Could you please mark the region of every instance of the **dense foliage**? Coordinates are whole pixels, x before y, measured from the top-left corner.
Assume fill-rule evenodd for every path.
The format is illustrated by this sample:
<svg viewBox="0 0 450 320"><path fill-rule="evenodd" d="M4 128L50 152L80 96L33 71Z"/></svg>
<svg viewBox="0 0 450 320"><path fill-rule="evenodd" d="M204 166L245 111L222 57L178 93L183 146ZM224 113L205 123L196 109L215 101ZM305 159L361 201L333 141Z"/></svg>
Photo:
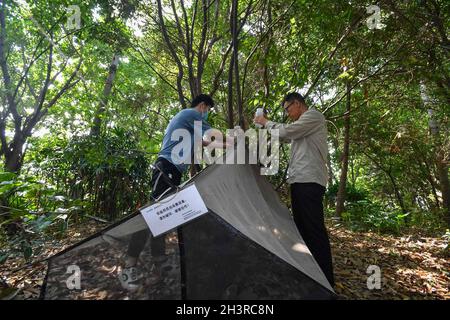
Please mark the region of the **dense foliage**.
<svg viewBox="0 0 450 320"><path fill-rule="evenodd" d="M151 163L155 160L167 122L199 92L212 94L218 105L210 118L214 126L222 130L238 125L251 128L255 108L264 106L272 120L282 121L284 116L279 104L286 92L296 90L306 95L308 103L324 112L329 124L329 184L325 205L330 216L338 216L345 225L356 229L398 233L414 226L443 234L449 226L450 91L448 23L450 2L437 0L376 1L381 11L380 21L366 9L372 1L234 0L172 1L160 0L132 1L112 0L62 1L0 0L0 66L0 127L2 170L0 174L0 241L13 244L0 254L0 263L10 250L22 252L29 259L37 239L59 236L72 224L92 216L113 221L124 217L149 200ZM289 145L280 152L280 172L270 178L284 200L288 200L287 186L283 184L289 153ZM340 201L344 211L335 210Z"/></svg>

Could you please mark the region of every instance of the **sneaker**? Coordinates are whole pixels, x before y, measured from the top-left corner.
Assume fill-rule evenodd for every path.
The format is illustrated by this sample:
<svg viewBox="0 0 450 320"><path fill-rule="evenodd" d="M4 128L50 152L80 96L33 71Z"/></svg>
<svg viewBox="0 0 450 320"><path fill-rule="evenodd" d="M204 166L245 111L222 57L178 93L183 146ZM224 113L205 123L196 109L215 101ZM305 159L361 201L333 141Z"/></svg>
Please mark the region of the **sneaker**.
<svg viewBox="0 0 450 320"><path fill-rule="evenodd" d="M125 268L120 272L119 276L120 282L123 288L129 291L133 292L137 290L140 286L140 279L143 277L139 275L138 270L136 267L128 267L130 268Z"/></svg>

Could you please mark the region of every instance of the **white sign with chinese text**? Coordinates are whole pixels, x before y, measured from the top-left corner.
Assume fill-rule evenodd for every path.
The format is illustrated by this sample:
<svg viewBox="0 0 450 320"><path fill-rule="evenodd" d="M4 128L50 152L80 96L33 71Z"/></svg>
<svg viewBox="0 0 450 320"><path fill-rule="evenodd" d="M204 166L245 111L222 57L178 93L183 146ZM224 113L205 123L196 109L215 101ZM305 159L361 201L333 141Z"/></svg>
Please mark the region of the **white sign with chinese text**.
<svg viewBox="0 0 450 320"><path fill-rule="evenodd" d="M163 199L159 202L140 210L154 237L164 233L181 225L209 211L208 210L195 185L194 184L178 192Z"/></svg>

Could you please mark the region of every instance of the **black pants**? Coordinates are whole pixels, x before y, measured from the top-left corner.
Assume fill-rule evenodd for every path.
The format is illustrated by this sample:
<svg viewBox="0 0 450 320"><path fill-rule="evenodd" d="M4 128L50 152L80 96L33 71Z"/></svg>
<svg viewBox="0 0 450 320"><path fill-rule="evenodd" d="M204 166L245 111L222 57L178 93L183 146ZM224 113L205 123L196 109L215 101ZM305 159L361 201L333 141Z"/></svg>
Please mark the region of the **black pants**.
<svg viewBox="0 0 450 320"><path fill-rule="evenodd" d="M295 223L306 244L331 285L334 286L334 279L330 244L326 228L324 223L323 198L325 191L324 187L316 183L293 183L291 186L291 195L292 209Z"/></svg>
<svg viewBox="0 0 450 320"><path fill-rule="evenodd" d="M137 232L132 235L127 252L128 256L136 258L140 255L149 237L150 230L146 229ZM163 173L170 178L173 185L179 185L181 181L181 174L177 168L169 161L163 158L158 158L154 165L159 168L160 168ZM159 197L165 190L172 188L168 182L163 177L158 169L154 169L152 173L152 178L151 182L152 188L152 198L155 199ZM151 253L153 257L157 256L161 256L165 254L165 235L152 239L151 244Z"/></svg>

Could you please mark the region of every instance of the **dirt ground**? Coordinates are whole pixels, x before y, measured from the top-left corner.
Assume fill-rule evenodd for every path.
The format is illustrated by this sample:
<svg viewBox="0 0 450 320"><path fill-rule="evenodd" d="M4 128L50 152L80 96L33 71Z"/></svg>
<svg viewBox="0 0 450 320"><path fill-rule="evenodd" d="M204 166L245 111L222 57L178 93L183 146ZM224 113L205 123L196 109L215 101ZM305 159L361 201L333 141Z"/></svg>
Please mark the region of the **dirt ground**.
<svg viewBox="0 0 450 320"><path fill-rule="evenodd" d="M418 235L404 235L400 237L385 236L374 233L363 233L353 232L343 228L329 225L329 232L332 249L336 282L335 290L343 299L394 299L398 300L421 299L450 299L449 287L450 283L450 262L448 250L444 250L447 244L445 240L441 238L422 237ZM373 288L374 279L369 277L374 276L377 270L381 276L380 289ZM373 290L368 290L368 281Z"/></svg>
<svg viewBox="0 0 450 320"><path fill-rule="evenodd" d="M399 237L382 235L368 232L354 232L329 222L328 227L332 248L336 283L335 290L340 299L393 299L397 300L414 299L450 299L449 287L450 283L450 262L448 250L444 250L447 244L443 238L423 237L417 234L404 235ZM0 265L0 278L7 283L8 288L0 287L0 298L17 299L38 299L46 270L46 263L38 263L18 271L13 271L25 265L24 258L16 257L7 260L4 264ZM93 222L69 230L65 238L47 243L45 249L39 256L33 257L35 262L59 251L68 246L75 243L101 229L104 225ZM376 283L379 274L380 285L378 290ZM368 290L368 285L373 288Z"/></svg>

